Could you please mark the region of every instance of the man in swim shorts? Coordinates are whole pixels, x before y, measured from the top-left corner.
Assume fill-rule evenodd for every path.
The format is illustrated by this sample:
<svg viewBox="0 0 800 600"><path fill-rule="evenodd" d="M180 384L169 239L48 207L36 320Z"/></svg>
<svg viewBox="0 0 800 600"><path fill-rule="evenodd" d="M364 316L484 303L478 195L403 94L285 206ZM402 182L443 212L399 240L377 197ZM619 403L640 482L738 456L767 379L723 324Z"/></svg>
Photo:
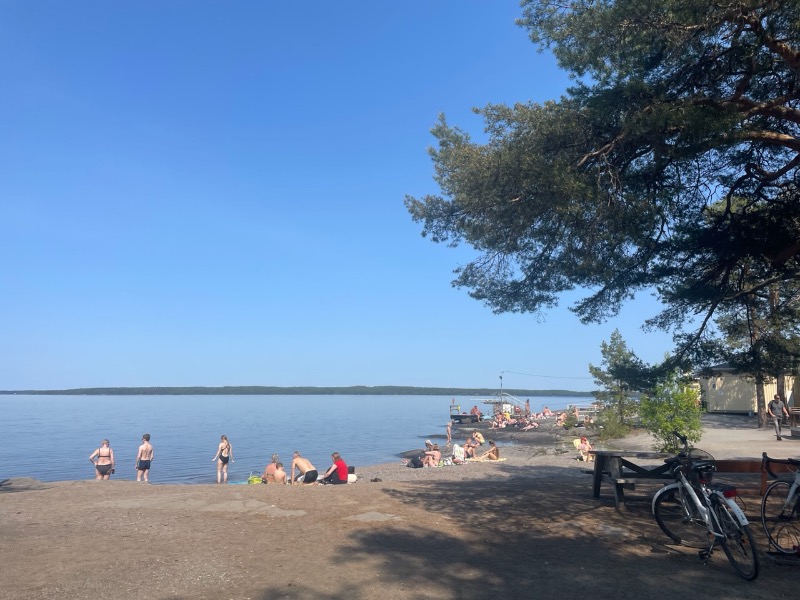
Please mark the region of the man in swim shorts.
<svg viewBox="0 0 800 600"><path fill-rule="evenodd" d="M293 452L293 459L290 472L289 474L292 486L296 483L309 484L316 482L318 475L318 471L308 459L302 457L298 451ZM298 475L295 479L295 468L298 472Z"/></svg>
<svg viewBox="0 0 800 600"><path fill-rule="evenodd" d="M142 444L139 446L136 461L137 481L142 481L149 482L149 472L152 461L154 457L154 452L153 447L150 443L150 433L145 433L142 438Z"/></svg>

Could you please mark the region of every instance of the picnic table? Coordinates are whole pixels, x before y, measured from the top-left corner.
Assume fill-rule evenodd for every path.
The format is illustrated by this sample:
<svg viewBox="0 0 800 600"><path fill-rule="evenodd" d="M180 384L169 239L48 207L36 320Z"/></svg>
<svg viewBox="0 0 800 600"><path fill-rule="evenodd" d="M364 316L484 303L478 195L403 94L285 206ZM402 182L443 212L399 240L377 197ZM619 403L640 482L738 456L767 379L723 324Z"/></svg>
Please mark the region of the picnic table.
<svg viewBox="0 0 800 600"><path fill-rule="evenodd" d="M614 488L615 508L620 511L624 506L624 488L635 489L635 484L642 481L660 479L673 479L669 471L669 465L665 464L657 465L641 465L633 462L634 459L645 460L651 460L671 458L675 454L649 451L598 450L593 450L589 453L595 457L595 462L593 474L593 496L599 499L601 483L605 481L612 484Z"/></svg>

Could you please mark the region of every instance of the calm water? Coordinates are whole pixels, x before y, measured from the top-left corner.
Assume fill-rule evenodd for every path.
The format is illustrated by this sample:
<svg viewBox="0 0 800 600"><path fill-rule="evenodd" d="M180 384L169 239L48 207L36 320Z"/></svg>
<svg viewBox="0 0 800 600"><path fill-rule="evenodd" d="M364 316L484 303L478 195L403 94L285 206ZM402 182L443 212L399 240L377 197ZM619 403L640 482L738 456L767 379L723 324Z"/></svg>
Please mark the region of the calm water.
<svg viewBox="0 0 800 600"><path fill-rule="evenodd" d="M109 438L116 457L116 479L135 479L134 461L143 432L150 433L156 455L150 475L153 483L206 483L216 481L216 465L211 462L222 434L227 435L232 445L235 462L229 466L229 481L243 481L252 471L260 474L273 453L278 453L288 469L295 448L311 460L319 470L328 469L331 451L339 451L348 463L356 466L398 461L401 452L422 447L426 438L445 435L451 397L438 396L35 396L0 396L4 445L0 445L0 478L31 477L44 481L92 479L95 471L87 459L103 438ZM592 397L531 397L531 408L538 411L545 404L552 408L575 404L583 407L592 401ZM465 411L477 403L483 412L492 412L478 398L455 398Z"/></svg>

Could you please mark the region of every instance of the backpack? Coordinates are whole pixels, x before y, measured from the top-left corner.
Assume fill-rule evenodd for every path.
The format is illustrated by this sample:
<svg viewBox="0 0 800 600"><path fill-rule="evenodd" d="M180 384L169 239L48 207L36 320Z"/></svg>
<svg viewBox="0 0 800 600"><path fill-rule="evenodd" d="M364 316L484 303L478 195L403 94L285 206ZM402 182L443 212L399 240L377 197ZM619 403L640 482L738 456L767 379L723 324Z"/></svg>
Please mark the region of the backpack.
<svg viewBox="0 0 800 600"><path fill-rule="evenodd" d="M423 467L423 463L421 459L417 457L418 458L411 458L407 464L408 467L413 468L421 468Z"/></svg>

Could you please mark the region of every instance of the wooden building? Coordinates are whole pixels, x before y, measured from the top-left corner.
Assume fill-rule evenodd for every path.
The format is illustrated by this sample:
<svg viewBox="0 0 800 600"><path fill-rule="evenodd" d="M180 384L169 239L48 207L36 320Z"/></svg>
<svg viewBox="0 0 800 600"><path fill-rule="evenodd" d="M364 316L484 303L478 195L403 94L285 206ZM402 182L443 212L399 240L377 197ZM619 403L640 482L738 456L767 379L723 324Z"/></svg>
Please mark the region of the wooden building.
<svg viewBox="0 0 800 600"><path fill-rule="evenodd" d="M730 413L745 413L756 412L757 408L756 399L756 385L752 379L736 373L726 364L721 364L710 368L710 376L704 375L698 378L701 390L701 397L706 407L707 412ZM799 406L798 393L800 393L800 378L786 374L785 379L785 400L788 407ZM777 390L777 384L773 381L764 385L765 403L771 401Z"/></svg>

